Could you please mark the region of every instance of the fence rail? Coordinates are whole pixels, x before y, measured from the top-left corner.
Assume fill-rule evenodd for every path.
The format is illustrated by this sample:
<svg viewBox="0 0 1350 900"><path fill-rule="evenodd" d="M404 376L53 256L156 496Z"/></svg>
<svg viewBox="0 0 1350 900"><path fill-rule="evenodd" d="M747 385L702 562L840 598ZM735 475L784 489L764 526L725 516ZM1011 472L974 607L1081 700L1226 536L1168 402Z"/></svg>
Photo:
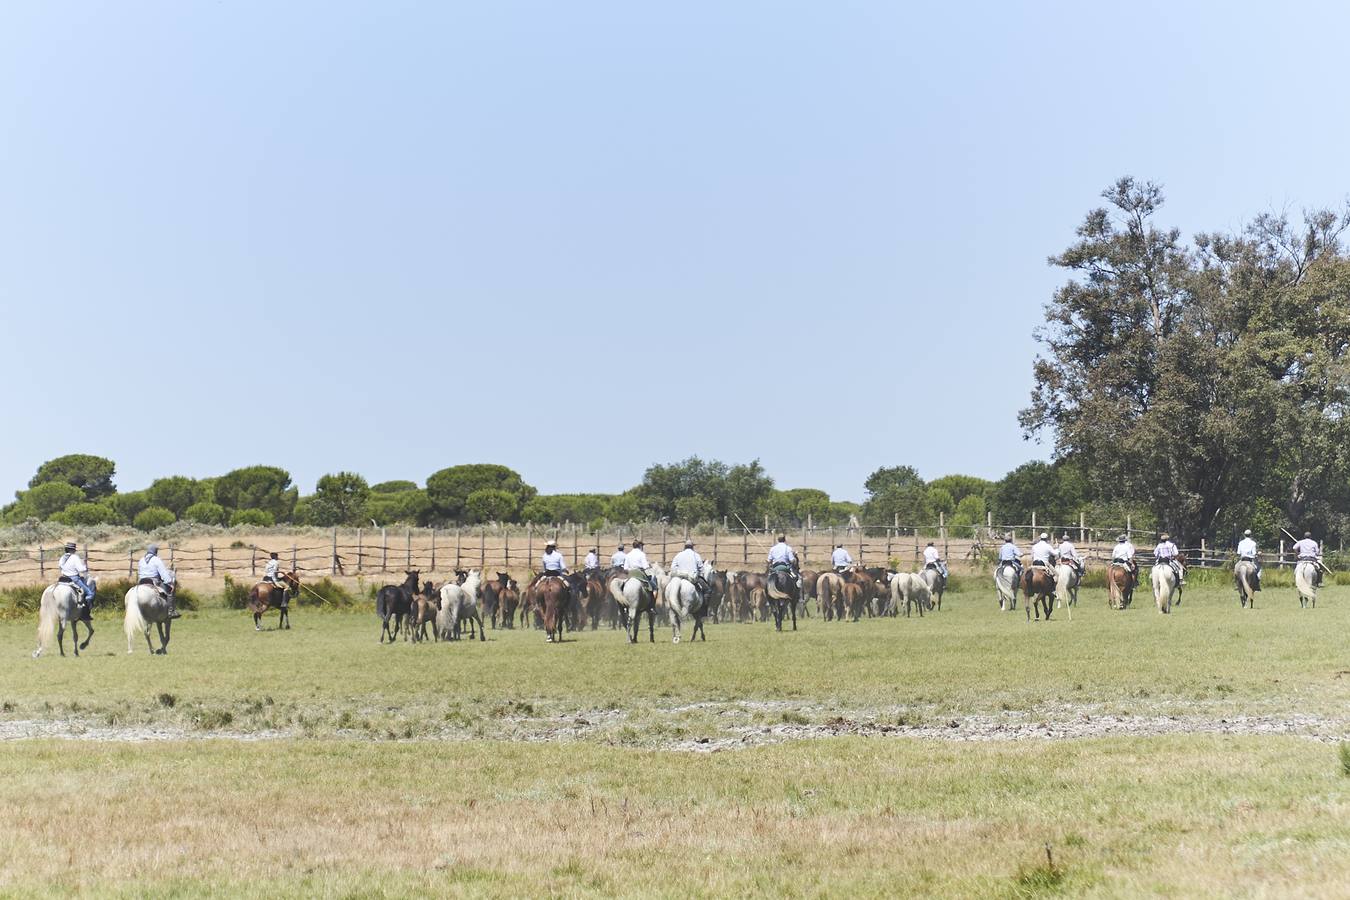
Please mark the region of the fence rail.
<svg viewBox="0 0 1350 900"><path fill-rule="evenodd" d="M464 568L522 571L537 566L545 541L553 538L572 566L579 566L587 550L596 547L604 564L618 544L642 538L653 561L667 563L691 535L688 529L660 525L592 532L567 526L510 533L492 528L333 530L327 541L305 536L306 544L283 534L257 534L223 547L206 538L189 538L177 543L163 542L162 559L182 577L261 576L271 552L276 551L284 567L305 577L370 575L415 569L428 575ZM828 567L832 550L841 543L859 565L916 565L930 540L950 563L977 565L993 560L1004 533L1013 532L1023 552L1036 534L1070 535L1089 564L1108 562L1117 533L1129 532L1142 542L1155 536L1123 526L1092 527L1083 522L1069 526L1043 524L950 526L942 521L926 525L910 525L734 530L720 526L692 536L704 558L723 568L761 565L775 535L785 534L807 567ZM56 577L61 547L0 548L0 581L33 583ZM90 570L101 576L134 575L141 549L122 542L115 546L80 545ZM1184 551L1192 566L1217 566L1232 562L1232 552L1202 544ZM1294 562L1282 544L1263 558L1277 566ZM1147 545L1139 557L1151 561Z"/></svg>

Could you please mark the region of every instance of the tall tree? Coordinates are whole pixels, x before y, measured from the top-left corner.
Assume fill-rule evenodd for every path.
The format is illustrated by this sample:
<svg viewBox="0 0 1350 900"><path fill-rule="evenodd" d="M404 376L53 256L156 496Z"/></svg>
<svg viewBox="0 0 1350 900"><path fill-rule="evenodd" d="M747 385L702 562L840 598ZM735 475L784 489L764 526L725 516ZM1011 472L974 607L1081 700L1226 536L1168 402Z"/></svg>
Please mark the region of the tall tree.
<svg viewBox="0 0 1350 900"><path fill-rule="evenodd" d="M116 488L112 480L115 474L115 465L112 460L88 454L70 454L53 459L43 463L29 483L30 489L41 484L56 481L64 482L80 489L85 498L92 501L113 494Z"/></svg>

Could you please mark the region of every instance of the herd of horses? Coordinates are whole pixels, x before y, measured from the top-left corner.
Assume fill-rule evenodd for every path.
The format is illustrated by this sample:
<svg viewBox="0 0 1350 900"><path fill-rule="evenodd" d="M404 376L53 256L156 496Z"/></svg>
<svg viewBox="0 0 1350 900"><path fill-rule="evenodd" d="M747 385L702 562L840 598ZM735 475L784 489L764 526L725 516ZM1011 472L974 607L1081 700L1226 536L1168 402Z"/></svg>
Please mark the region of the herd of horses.
<svg viewBox="0 0 1350 900"><path fill-rule="evenodd" d="M863 617L910 616L941 608L947 578L931 565L914 574L870 567L814 572L709 570L705 589L656 565L650 581L613 568L539 578L524 588L505 571L485 581L478 569L456 570L454 578L437 587L410 569L402 583L382 586L376 593L376 610L381 622L380 642L460 640L464 634L485 642L485 628L541 627L550 642L561 640L565 631L623 627L630 642L637 642L643 614L647 616L649 641L653 641L657 616L671 627L675 643L682 641L684 621L693 622L692 639L707 639L703 621L762 622L772 619L780 632L788 621L796 631L798 614L809 617L811 602L826 621L857 621ZM1068 609L1071 618L1082 574L1076 567L1059 562L1052 567L999 565L993 578L1000 610L1016 611L1021 593L1028 621L1049 620L1055 607ZM73 585L60 582L45 589L40 600L37 658L55 641L63 657L65 630L70 627L75 656L88 647L93 633L92 618ZM137 584L125 594L125 629L130 654L135 634L142 634L151 653L165 655L172 630L168 599L153 585ZM282 575L285 588L260 581L249 593L247 607L258 630L265 613L279 611L278 628L289 629L289 599L302 589L297 572ZM1152 567L1149 578L1158 612L1167 613L1181 603L1182 587L1176 570L1161 561ZM1138 578L1133 568L1112 562L1105 574L1110 608L1123 610L1131 605ZM1302 607L1316 607L1319 563L1303 559L1295 565L1295 583ZM1233 570L1241 607L1255 608L1258 580L1255 565L1242 559ZM152 627L158 631L159 648L150 641Z"/></svg>

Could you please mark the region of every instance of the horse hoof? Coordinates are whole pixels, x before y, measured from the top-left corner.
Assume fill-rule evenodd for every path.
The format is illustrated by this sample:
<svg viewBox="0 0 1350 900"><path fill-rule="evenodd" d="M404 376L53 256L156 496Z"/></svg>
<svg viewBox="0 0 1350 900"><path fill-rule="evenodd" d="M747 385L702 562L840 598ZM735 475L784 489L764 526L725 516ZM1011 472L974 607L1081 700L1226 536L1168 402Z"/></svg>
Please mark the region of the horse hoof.
<svg viewBox="0 0 1350 900"><path fill-rule="evenodd" d="M680 643L680 638L681 637L677 636L673 638L673 643L676 644Z"/></svg>

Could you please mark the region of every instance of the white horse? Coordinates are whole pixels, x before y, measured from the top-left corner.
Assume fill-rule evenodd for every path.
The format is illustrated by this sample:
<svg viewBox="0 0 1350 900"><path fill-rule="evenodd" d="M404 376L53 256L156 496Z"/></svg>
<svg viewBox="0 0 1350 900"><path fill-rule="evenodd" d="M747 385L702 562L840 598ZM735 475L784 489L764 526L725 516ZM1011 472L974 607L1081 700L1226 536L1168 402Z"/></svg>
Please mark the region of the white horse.
<svg viewBox="0 0 1350 900"><path fill-rule="evenodd" d="M691 578L680 573L670 577L663 592L664 600L670 614L673 633L673 643L680 643L682 636L682 619L692 617L694 621L694 629L691 635L691 641L696 640L701 632L706 643L703 619L707 610L706 598L700 595Z"/></svg>
<svg viewBox="0 0 1350 900"><path fill-rule="evenodd" d="M942 597L945 590L947 578L934 566L926 566L919 574L927 586L933 599L933 603L937 610L941 610Z"/></svg>
<svg viewBox="0 0 1350 900"><path fill-rule="evenodd" d="M1165 562L1158 562L1151 568L1151 579L1156 606L1159 612L1165 614L1170 613L1173 603L1179 603L1181 590L1177 574L1171 565Z"/></svg>
<svg viewBox="0 0 1350 900"><path fill-rule="evenodd" d="M1001 563L995 571L994 578L1000 611L1012 611L1017 609L1018 582L1017 571L1013 566Z"/></svg>
<svg viewBox="0 0 1350 900"><path fill-rule="evenodd" d="M81 649L87 648L94 630L90 611L81 608L79 601L82 594L75 584L59 582L46 588L41 597L37 638L38 644L32 655L36 660L49 648L53 637L57 639L60 655L64 656L64 635L67 623L71 626L74 655L78 657ZM82 622L86 625L87 635L82 643L78 637L78 625ZM91 592L96 592L97 580L91 577L87 579Z"/></svg>
<svg viewBox="0 0 1350 900"><path fill-rule="evenodd" d="M1070 609L1078 604L1078 590L1080 582L1080 573L1075 566L1061 562L1056 565L1055 570L1056 581L1055 594L1059 601L1056 608L1062 608L1067 605Z"/></svg>
<svg viewBox="0 0 1350 900"><path fill-rule="evenodd" d="M642 613L646 612L648 616L650 641L654 643L654 615L656 598L644 577L613 578L609 583L610 592L616 602L628 614L628 635L630 643L636 643Z"/></svg>
<svg viewBox="0 0 1350 900"><path fill-rule="evenodd" d="M1235 566L1234 575L1238 591L1241 606L1254 609L1256 586L1256 568L1254 563L1247 559L1240 559Z"/></svg>
<svg viewBox="0 0 1350 900"><path fill-rule="evenodd" d="M142 633L152 654L165 655L170 638L172 622L168 615L169 601L151 584L137 584L127 591L125 598L126 610L124 628L128 643L128 654L132 653L132 638L136 632ZM150 641L150 629L152 624L157 626L161 647L156 650Z"/></svg>
<svg viewBox="0 0 1350 900"><path fill-rule="evenodd" d="M933 606L931 591L926 581L920 574L908 573L898 573L890 579L891 600L887 612L898 611L903 601L905 617L911 617L911 608L917 608L920 616L923 617L925 609L931 610Z"/></svg>
<svg viewBox="0 0 1350 900"><path fill-rule="evenodd" d="M446 640L460 640L461 622L466 619L476 623L477 634L481 642L486 640L479 605L479 589L481 581L481 572L477 569L470 569L463 584L458 584L453 581L447 582L440 590L441 606L436 618L436 631Z"/></svg>
<svg viewBox="0 0 1350 900"><path fill-rule="evenodd" d="M1315 561L1305 559L1298 562L1294 573L1296 587L1298 591L1301 608L1315 607L1318 589L1317 584L1318 565Z"/></svg>

